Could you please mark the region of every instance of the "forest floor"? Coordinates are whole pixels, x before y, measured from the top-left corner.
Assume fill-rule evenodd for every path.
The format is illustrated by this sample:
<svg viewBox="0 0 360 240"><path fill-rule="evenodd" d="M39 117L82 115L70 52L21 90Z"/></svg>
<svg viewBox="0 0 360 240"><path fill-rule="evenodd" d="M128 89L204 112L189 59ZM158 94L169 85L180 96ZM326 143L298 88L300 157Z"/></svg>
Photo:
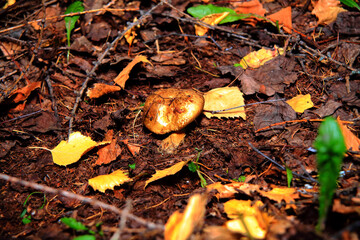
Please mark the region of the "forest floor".
<svg viewBox="0 0 360 240"><path fill-rule="evenodd" d="M205 208L205 212L191 213L188 220L176 219L178 226L187 221L197 227L182 226L179 231L190 231L191 239L238 239L242 238L291 239L358 239L360 231L360 166L358 149L351 148L343 161L337 190L322 233L315 230L318 219L318 193L316 153L313 148L322 119L329 115L348 122L347 127L357 136L360 130L360 38L360 12L355 8L345 8L332 23L319 23L319 17L311 13L315 5L306 0L254 1L266 17L290 6L290 25L273 24L257 17L214 26L202 37L195 35L195 26L198 20L188 15L187 9L202 4L211 4L240 10L235 1L216 1L175 0L167 2L151 1L126 1L84 0L84 10L71 33L69 60L65 24L63 15L72 1L18 0L15 4L0 11L0 87L0 161L0 239L70 239L85 235L98 239L163 239L165 224L175 211L183 212L192 196L200 196L204 199L195 208ZM245 107L246 117L206 117L203 113L187 126L185 138L175 150L168 152L162 149L162 142L167 135L156 135L144 127L143 119L147 113L142 110L146 99L157 90L166 88L193 89L202 94L211 90L230 86L238 88L244 95L245 104L254 104ZM111 139L111 155L99 162L99 150L109 145L97 146L83 154L80 160L67 166L55 165L51 150L69 138L69 132L79 132L97 142ZM259 203L261 207L256 209L257 223L264 236L228 228L231 217L226 208L228 200L250 201L249 210ZM96 176L109 174L121 168L132 181L114 186L103 192L94 190L88 181ZM273 58L261 66L244 69L237 65L245 55L260 49L275 51ZM300 94L310 94L314 106L297 113L285 101ZM119 88L113 81L135 57L144 55L150 63L143 61L132 67L125 85ZM87 91L98 83L112 85L119 89L97 98L90 98ZM167 169L183 161L185 166L145 185L155 171ZM75 219L89 229L76 231L60 221L65 217ZM135 37L130 47L124 36L127 26ZM285 166L295 174L288 187L288 176ZM285 53L277 56L277 48L283 48ZM61 190L77 194L69 196ZM167 234L174 234L167 225ZM275 194L274 190L285 192ZM269 100L276 101L257 104Z"/></svg>

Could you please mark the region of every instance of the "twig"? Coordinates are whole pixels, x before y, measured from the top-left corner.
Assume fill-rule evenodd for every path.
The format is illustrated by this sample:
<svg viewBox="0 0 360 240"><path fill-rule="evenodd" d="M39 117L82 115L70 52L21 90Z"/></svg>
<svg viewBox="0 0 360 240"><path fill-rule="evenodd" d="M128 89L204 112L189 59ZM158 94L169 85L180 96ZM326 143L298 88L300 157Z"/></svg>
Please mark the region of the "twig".
<svg viewBox="0 0 360 240"><path fill-rule="evenodd" d="M119 228L117 230L110 239L111 240L117 240L121 239L121 234L124 229L126 225L127 217L128 216L131 209L132 200L127 200L126 203L125 207L122 212L120 222L119 224Z"/></svg>
<svg viewBox="0 0 360 240"><path fill-rule="evenodd" d="M13 118L12 119L1 122L0 123L1 124L17 120L24 118L26 118L39 113L43 111L44 110L40 110L27 114L23 115Z"/></svg>
<svg viewBox="0 0 360 240"><path fill-rule="evenodd" d="M56 100L54 96L53 89L50 78L49 73L49 71L46 71L46 75L45 80L47 84L49 92L53 107L55 117L60 124L60 121L57 108Z"/></svg>
<svg viewBox="0 0 360 240"><path fill-rule="evenodd" d="M87 197L67 191L54 188L32 182L27 181L14 177L1 173L0 174L0 179L25 186L25 187L29 187L40 191L52 194L59 195L66 197L66 198L75 199L99 208L105 209L120 215L122 214L122 210L112 205L102 202L98 200ZM164 230L164 226L156 223L150 222L142 218L136 216L128 212L127 216L128 218L137 222L145 226L150 229L157 229Z"/></svg>
<svg viewBox="0 0 360 240"><path fill-rule="evenodd" d="M264 157L272 163L279 169L283 171L286 171L286 168L274 160L264 154L259 150L253 146L249 141L248 144L253 150L259 154ZM317 183L318 183L318 181L307 174L308 176L308 177L298 174L292 171L292 173L293 175L303 179Z"/></svg>
<svg viewBox="0 0 360 240"><path fill-rule="evenodd" d="M120 39L124 36L126 32L133 28L135 26L141 24L144 19L149 15L159 6L163 4L163 1L160 1L158 4L153 7L140 17L137 21L130 24L124 31L120 32L119 33L117 37L111 42L100 57L91 70L87 75L86 79L84 81L76 99L69 121L69 137L72 132L72 127L76 113L78 107L81 100L83 94L86 88L88 83L93 76L98 67L101 63L104 58L108 53Z"/></svg>

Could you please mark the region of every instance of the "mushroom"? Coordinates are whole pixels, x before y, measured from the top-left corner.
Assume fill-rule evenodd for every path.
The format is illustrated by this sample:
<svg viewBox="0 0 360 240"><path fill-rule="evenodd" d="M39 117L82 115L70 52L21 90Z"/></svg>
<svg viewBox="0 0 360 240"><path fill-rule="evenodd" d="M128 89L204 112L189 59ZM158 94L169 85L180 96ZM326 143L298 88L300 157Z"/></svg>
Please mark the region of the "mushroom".
<svg viewBox="0 0 360 240"><path fill-rule="evenodd" d="M160 135L173 132L178 135L186 126L192 122L202 113L204 105L204 99L202 94L190 89L180 89L171 88L167 89L158 90L147 98L143 109L144 113L143 123L148 129L156 134L160 134ZM168 146L170 142L166 142L166 138L163 143ZM177 146L169 146L171 147L167 150L171 152L173 147ZM179 136L185 137L184 132ZM178 141L175 145L179 145L181 141ZM174 142L170 138L167 141Z"/></svg>

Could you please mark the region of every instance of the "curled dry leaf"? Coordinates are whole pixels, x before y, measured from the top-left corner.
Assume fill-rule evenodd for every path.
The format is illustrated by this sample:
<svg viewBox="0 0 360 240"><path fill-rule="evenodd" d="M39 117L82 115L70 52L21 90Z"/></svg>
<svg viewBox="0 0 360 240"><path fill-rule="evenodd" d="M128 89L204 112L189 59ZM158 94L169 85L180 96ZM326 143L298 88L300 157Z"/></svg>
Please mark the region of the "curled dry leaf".
<svg viewBox="0 0 360 240"><path fill-rule="evenodd" d="M244 101L243 94L238 87L224 87L222 88L218 88L211 90L204 94L205 103L204 108L204 114L207 118L216 117L220 118L222 117L229 118L238 117L242 117L245 121L246 119L245 107L236 108L231 110L214 113L209 112L211 111L224 110L244 105Z"/></svg>
<svg viewBox="0 0 360 240"><path fill-rule="evenodd" d="M213 26L218 24L219 23L225 18L229 15L229 12L225 12L221 13L216 13L208 15L202 18L201 17L201 21ZM207 33L208 29L209 28L199 25L195 25L195 31L196 35L201 36L205 35Z"/></svg>
<svg viewBox="0 0 360 240"><path fill-rule="evenodd" d="M20 89L18 89L13 92L12 92L10 96L14 96L13 98L13 102L15 103L19 103L20 101L24 101L30 96L31 92L38 88L40 88L41 84L41 82L39 81L35 82L28 83L28 85Z"/></svg>
<svg viewBox="0 0 360 240"><path fill-rule="evenodd" d="M95 83L91 89L90 87L87 91L87 96L92 99L97 98L98 98L109 93L116 92L121 90L121 87L117 86L100 83Z"/></svg>
<svg viewBox="0 0 360 240"><path fill-rule="evenodd" d="M97 190L104 193L108 189L114 189L114 187L122 184L126 182L132 181L133 180L129 178L124 171L120 170L117 170L112 173L107 175L100 175L96 177L92 178L88 180L89 185L96 191Z"/></svg>
<svg viewBox="0 0 360 240"><path fill-rule="evenodd" d="M87 152L99 145L110 143L106 141L98 143L94 141L89 137L83 135L79 132L74 132L70 134L68 141L61 141L54 149L50 150L53 158L53 162L58 165L65 166L76 162Z"/></svg>
<svg viewBox="0 0 360 240"><path fill-rule="evenodd" d="M346 10L340 7L340 1L338 0L319 0L315 5L312 14L316 15L318 18L318 24L329 24L335 21L339 13L342 12L346 11Z"/></svg>
<svg viewBox="0 0 360 240"><path fill-rule="evenodd" d="M337 121L340 127L342 133L344 137L346 148L349 150L355 151L359 151L360 149L360 140L356 135L352 133L348 127L343 124L339 117L338 116ZM360 157L360 155L355 155L358 157Z"/></svg>
<svg viewBox="0 0 360 240"><path fill-rule="evenodd" d="M193 90L169 88L156 91L156 92L148 97L143 108L144 114L143 121L145 126L151 131L157 134L164 134L175 131L181 130L198 117L202 112L204 104L204 100L203 95Z"/></svg>
<svg viewBox="0 0 360 240"><path fill-rule="evenodd" d="M293 98L287 101L286 102L296 111L294 112L302 113L307 109L312 108L314 105L311 99L311 95L310 94L304 95L300 94Z"/></svg>
<svg viewBox="0 0 360 240"><path fill-rule="evenodd" d="M276 46L275 45L273 49L265 49L263 48L257 51L254 51L248 54L240 61L239 65L244 69L249 68L247 67L254 68L258 68L262 65L266 63L268 61L284 53L284 49Z"/></svg>
<svg viewBox="0 0 360 240"><path fill-rule="evenodd" d="M94 165L98 165L107 164L115 160L121 154L122 150L118 144L116 142L117 138L113 138L113 130L111 130L107 132L105 136L105 140L110 142L110 144L106 146L100 147L97 153L98 153L99 157L95 163Z"/></svg>

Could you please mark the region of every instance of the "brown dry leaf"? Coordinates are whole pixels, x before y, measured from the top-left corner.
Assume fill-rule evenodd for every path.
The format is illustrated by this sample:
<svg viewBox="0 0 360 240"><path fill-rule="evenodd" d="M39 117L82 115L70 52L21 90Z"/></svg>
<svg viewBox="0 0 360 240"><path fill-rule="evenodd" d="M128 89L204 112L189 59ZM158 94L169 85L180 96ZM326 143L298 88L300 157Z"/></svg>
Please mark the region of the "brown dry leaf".
<svg viewBox="0 0 360 240"><path fill-rule="evenodd" d="M183 141L186 135L186 133L182 132L175 132L171 134L161 142L161 150L167 153L173 153L177 148Z"/></svg>
<svg viewBox="0 0 360 240"><path fill-rule="evenodd" d="M129 143L129 140L127 139L121 141L127 146L127 147L131 154L134 156L138 154L140 150L140 146L136 145L138 144Z"/></svg>
<svg viewBox="0 0 360 240"><path fill-rule="evenodd" d="M88 97L92 99L101 97L102 96L109 93L116 92L121 90L121 87L117 86L100 83L95 83L92 88L89 88L86 93Z"/></svg>
<svg viewBox="0 0 360 240"><path fill-rule="evenodd" d="M165 230L164 234L165 240L185 240L189 238L195 229L202 227L205 211L205 207L207 200L207 196L205 195L195 194L190 198L185 210L183 214L178 211L174 212L170 217L167 222L165 226Z"/></svg>
<svg viewBox="0 0 360 240"><path fill-rule="evenodd" d="M258 185L256 185L240 182L232 183L224 185L219 182L211 184L206 187L210 191L215 189L220 193L216 196L219 198L231 198L235 196L235 194L239 193L239 191L241 191L246 194L250 196L251 196L251 192L260 190Z"/></svg>
<svg viewBox="0 0 360 240"><path fill-rule="evenodd" d="M104 146L99 149L97 153L99 156L99 157L95 163L94 165L98 165L107 164L115 160L121 154L122 150L118 144L117 143L116 138L113 138L113 130L111 130L106 133L104 141L108 141L111 143L108 145Z"/></svg>
<svg viewBox="0 0 360 240"><path fill-rule="evenodd" d="M5 57L9 60L12 58L10 56L15 54L21 50L21 45L15 44L17 43L9 42L0 42L0 49Z"/></svg>
<svg viewBox="0 0 360 240"><path fill-rule="evenodd" d="M339 13L342 12L346 11L346 10L340 7L340 1L338 0L319 0L315 5L313 11L312 9L312 14L316 15L318 18L318 24L329 24L335 21Z"/></svg>
<svg viewBox="0 0 360 240"><path fill-rule="evenodd" d="M53 162L58 165L65 166L77 162L84 154L92 149L97 146L109 143L108 141L98 143L94 141L89 137L83 135L79 132L74 132L70 134L68 141L61 141L54 149L50 150L53 158Z"/></svg>
<svg viewBox="0 0 360 240"><path fill-rule="evenodd" d="M249 68L247 67L254 68L258 68L262 65L263 65L268 61L284 53L284 49L283 48L279 48L275 45L273 49L265 49L263 48L257 51L254 51L248 54L244 57L242 59L239 64L244 69Z"/></svg>
<svg viewBox="0 0 360 240"><path fill-rule="evenodd" d="M19 101L24 101L28 98L32 91L33 91L41 86L41 82L39 81L35 82L28 83L28 85L20 89L15 90L12 94L11 92L11 96L16 96L13 98L13 102L16 103L21 102Z"/></svg>
<svg viewBox="0 0 360 240"><path fill-rule="evenodd" d="M238 87L225 87L221 88L217 88L212 90L204 94L205 103L204 106L204 114L207 118L216 117L220 118L223 117L228 118L241 117L246 120L245 108L243 107L217 113L211 113L210 111L224 110L244 105L244 101L243 94Z"/></svg>
<svg viewBox="0 0 360 240"><path fill-rule="evenodd" d="M138 55L126 66L114 80L115 83L119 85L122 89L124 89L126 81L128 80L130 72L135 65L140 62L150 63L145 56L139 55Z"/></svg>
<svg viewBox="0 0 360 240"><path fill-rule="evenodd" d="M334 202L332 208L333 211L339 213L344 214L348 214L355 213L360 214L360 206L347 206L343 204L342 204L340 199L334 199Z"/></svg>
<svg viewBox="0 0 360 240"><path fill-rule="evenodd" d="M190 159L188 160L179 162L172 166L163 170L156 170L156 173L152 175L152 177L146 181L144 188L146 188L147 185L152 182L163 178L167 176L176 174L178 172L190 161Z"/></svg>
<svg viewBox="0 0 360 240"><path fill-rule="evenodd" d="M124 171L120 170L117 170L107 175L100 175L96 177L92 178L88 180L89 185L96 191L97 190L104 193L108 189L114 189L114 187L122 184L126 182L132 181L133 180L129 178Z"/></svg>
<svg viewBox="0 0 360 240"><path fill-rule="evenodd" d="M311 95L310 94L304 95L300 94L295 97L287 101L286 102L296 111L294 112L302 113L306 110L313 107L314 105L311 99Z"/></svg>
<svg viewBox="0 0 360 240"><path fill-rule="evenodd" d="M224 12L222 13L216 13L208 15L202 18L201 17L201 21L213 26L216 25L222 21L229 13L230 12ZM195 25L195 31L196 35L201 36L205 35L207 33L208 29L208 28L203 26L197 25Z"/></svg>
<svg viewBox="0 0 360 240"><path fill-rule="evenodd" d="M285 31L288 33L292 33L292 21L291 6L284 8L277 12L273 14L266 16L269 19L275 22L278 21L279 24L283 26L284 31Z"/></svg>
<svg viewBox="0 0 360 240"><path fill-rule="evenodd" d="M300 197L299 194L295 188L279 187L274 187L271 191L267 191L259 190L258 191L261 195L266 197L279 203L284 200L287 204L293 204L295 203L295 199L297 199Z"/></svg>
<svg viewBox="0 0 360 240"><path fill-rule="evenodd" d="M273 219L264 212L262 212L258 209L264 204L260 201L256 201L253 205L250 200L245 201L243 200L236 200L234 199L229 201L224 204L224 210L230 219L234 220L227 221L225 224L228 229L234 232L240 233L244 235L249 235L256 239L264 239L269 226L269 222Z"/></svg>
<svg viewBox="0 0 360 240"><path fill-rule="evenodd" d="M348 127L343 124L339 117L338 116L337 121L340 127L342 133L344 137L345 143L348 150L357 151L359 151L360 141L360 139L350 131Z"/></svg>
<svg viewBox="0 0 360 240"><path fill-rule="evenodd" d="M250 1L242 1L232 2L232 4L235 8L234 10L238 13L244 13L242 14L249 13L256 14L262 16L264 16L266 12L266 10L264 9L262 4L257 0L254 0Z"/></svg>

